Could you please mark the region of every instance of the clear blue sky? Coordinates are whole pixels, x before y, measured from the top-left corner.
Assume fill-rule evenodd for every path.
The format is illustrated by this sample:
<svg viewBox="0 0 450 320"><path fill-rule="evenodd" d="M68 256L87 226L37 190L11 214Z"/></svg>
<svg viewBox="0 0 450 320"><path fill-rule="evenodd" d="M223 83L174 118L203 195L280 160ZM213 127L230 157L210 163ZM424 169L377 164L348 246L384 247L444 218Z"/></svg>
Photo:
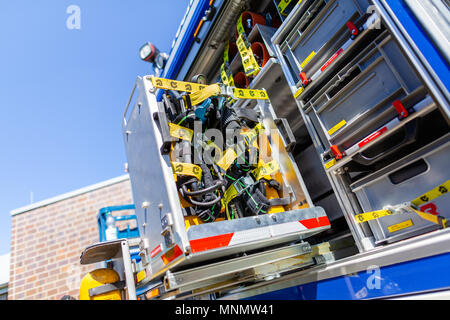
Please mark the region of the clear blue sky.
<svg viewBox="0 0 450 320"><path fill-rule="evenodd" d="M152 41L163 51L168 52L188 4L187 0L158 1L154 0L57 0L16 0L0 2L0 106L2 114L0 141L1 148L0 167L0 255L10 251L11 210L30 204L30 192L34 192L34 202L42 200L124 174L123 165L126 161L121 132L121 116L137 76L153 73L151 65L140 60L138 54L139 46L148 41ZM70 5L78 5L81 12L81 30L69 30L66 26L66 21L70 15L65 12Z"/></svg>

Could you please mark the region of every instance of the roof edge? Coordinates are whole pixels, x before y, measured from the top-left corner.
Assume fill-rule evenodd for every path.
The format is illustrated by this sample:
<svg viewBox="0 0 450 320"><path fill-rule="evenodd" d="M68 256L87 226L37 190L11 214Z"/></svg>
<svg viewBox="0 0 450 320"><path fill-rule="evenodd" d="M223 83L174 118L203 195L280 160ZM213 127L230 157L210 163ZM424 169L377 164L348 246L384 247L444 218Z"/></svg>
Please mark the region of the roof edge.
<svg viewBox="0 0 450 320"><path fill-rule="evenodd" d="M26 206L15 209L9 212L13 216L23 213L51 204L64 200L89 192L109 186L115 184L128 180L130 175L126 174L124 175L85 187L66 193L31 204Z"/></svg>

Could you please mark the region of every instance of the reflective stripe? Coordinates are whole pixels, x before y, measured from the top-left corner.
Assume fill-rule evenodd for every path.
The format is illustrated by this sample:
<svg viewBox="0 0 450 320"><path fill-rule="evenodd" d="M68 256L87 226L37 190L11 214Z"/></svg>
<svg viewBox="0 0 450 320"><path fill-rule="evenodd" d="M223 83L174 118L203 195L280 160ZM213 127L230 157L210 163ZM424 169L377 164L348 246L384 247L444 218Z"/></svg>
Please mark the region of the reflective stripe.
<svg viewBox="0 0 450 320"><path fill-rule="evenodd" d="M234 233L230 233L226 234L210 237L193 240L190 241L191 251L192 253L204 251L228 246L228 245L232 238Z"/></svg>
<svg viewBox="0 0 450 320"><path fill-rule="evenodd" d="M330 224L329 220L327 216L321 217L273 225L225 234L193 240L190 241L191 250L193 253L236 245L237 245L257 240L267 239L292 233L329 226Z"/></svg>

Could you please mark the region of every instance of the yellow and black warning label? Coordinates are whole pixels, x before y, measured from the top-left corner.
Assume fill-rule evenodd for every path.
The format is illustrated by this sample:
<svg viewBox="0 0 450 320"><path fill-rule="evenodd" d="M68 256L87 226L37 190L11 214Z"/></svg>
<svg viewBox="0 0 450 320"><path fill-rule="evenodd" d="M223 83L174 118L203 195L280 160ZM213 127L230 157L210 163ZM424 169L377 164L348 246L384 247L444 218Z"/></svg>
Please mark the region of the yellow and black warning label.
<svg viewBox="0 0 450 320"><path fill-rule="evenodd" d="M173 123L169 123L169 126L170 136L180 139L188 141L192 141L193 134L193 130L183 127Z"/></svg>
<svg viewBox="0 0 450 320"><path fill-rule="evenodd" d="M221 90L219 84L212 84L214 85L210 85L206 86L203 90L197 91L189 95L190 99L192 105L197 105L204 101L210 97L219 95L221 94Z"/></svg>
<svg viewBox="0 0 450 320"><path fill-rule="evenodd" d="M193 83L173 80L153 77L150 78L154 87L167 90L172 90L183 91L191 93L190 97L192 105L195 105L205 100L209 97L216 95L227 95L227 93L221 91L220 84L204 85ZM266 90L246 89L237 88L233 87L232 75L228 83L232 90L233 99L249 99L268 100L269 98Z"/></svg>
<svg viewBox="0 0 450 320"><path fill-rule="evenodd" d="M217 163L218 166L225 171L227 171L232 164L233 164L237 157L237 155L235 151L233 149L229 148L230 149L225 150L222 157Z"/></svg>
<svg viewBox="0 0 450 320"><path fill-rule="evenodd" d="M314 50L301 64L301 68L303 69L312 59L316 54L316 53Z"/></svg>
<svg viewBox="0 0 450 320"><path fill-rule="evenodd" d="M269 98L267 93L266 90L247 89L233 88L233 94L234 98L241 99L249 99L268 100Z"/></svg>
<svg viewBox="0 0 450 320"><path fill-rule="evenodd" d="M376 211L370 212L360 214L355 216L355 219L357 223L361 223L373 220L386 216L392 215L392 212L388 210L380 210Z"/></svg>
<svg viewBox="0 0 450 320"><path fill-rule="evenodd" d="M253 169L252 173L256 180L260 180L261 179L265 176L269 176L274 173L278 171L280 168L278 164L275 160L273 160L265 164L263 164L254 170Z"/></svg>
<svg viewBox="0 0 450 320"><path fill-rule="evenodd" d="M160 78L151 76L150 75L149 80L151 80L153 87L161 89L188 92L190 93L195 92L202 90L208 86L196 83L175 80Z"/></svg>
<svg viewBox="0 0 450 320"><path fill-rule="evenodd" d="M431 190L410 202L414 205L418 207L422 205L432 201L437 198L449 192L450 188L450 180L449 180L444 183Z"/></svg>
<svg viewBox="0 0 450 320"><path fill-rule="evenodd" d="M450 179L444 183L436 187L419 197L410 202L414 207L418 207L422 205L432 201L437 198L448 193L450 186ZM411 207L406 208L412 213L416 214L423 219L431 222L445 228L447 227L447 220L443 217L425 212L419 211ZM380 210L378 211L363 213L355 216L356 223L361 223L373 220L389 215L394 214L388 210ZM406 224L390 226L394 229L399 230L398 227L407 228Z"/></svg>
<svg viewBox="0 0 450 320"><path fill-rule="evenodd" d="M176 175L189 176L197 178L199 180L201 180L202 173L202 169L198 166L194 164L186 163L173 162L171 163L173 171Z"/></svg>
<svg viewBox="0 0 450 320"><path fill-rule="evenodd" d="M305 89L304 87L301 87L295 92L294 97L296 99L302 94Z"/></svg>
<svg viewBox="0 0 450 320"><path fill-rule="evenodd" d="M245 74L248 76L254 76L258 74L260 70L260 67L256 60L250 47L247 47L247 46L244 39L244 34L240 34L236 42L238 49L239 52L241 56L242 64L244 68Z"/></svg>
<svg viewBox="0 0 450 320"><path fill-rule="evenodd" d="M328 133L330 136L337 132L338 131L342 128L347 125L347 122L344 120L343 120L340 122L328 131Z"/></svg>
<svg viewBox="0 0 450 320"><path fill-rule="evenodd" d="M336 166L337 161L336 159L332 159L332 160L326 163L325 164L324 166L326 170L327 170L334 166L335 164Z"/></svg>

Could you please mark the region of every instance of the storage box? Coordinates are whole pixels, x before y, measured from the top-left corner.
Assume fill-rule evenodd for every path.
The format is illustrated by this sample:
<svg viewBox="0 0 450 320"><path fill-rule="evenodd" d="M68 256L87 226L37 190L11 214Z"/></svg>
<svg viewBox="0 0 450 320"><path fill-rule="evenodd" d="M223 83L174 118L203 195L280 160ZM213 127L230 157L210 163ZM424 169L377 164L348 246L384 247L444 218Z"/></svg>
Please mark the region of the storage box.
<svg viewBox="0 0 450 320"><path fill-rule="evenodd" d="M396 205L412 201L449 180L448 160L450 156L450 133L434 141L434 142L351 185L351 189L356 195L362 207L364 212L382 210L385 206ZM393 242L433 230L438 228L438 226L413 214L400 214L383 217L368 222L373 232L377 242ZM422 211L450 218L450 197L447 193L423 205L418 209Z"/></svg>
<svg viewBox="0 0 450 320"><path fill-rule="evenodd" d="M318 120L319 127L327 138L331 145L338 144L351 138L352 142L356 142L372 132L363 129L370 123L372 130L391 120L397 115L392 102L406 97L421 88L421 83L391 36L383 34L369 45L364 51L359 54L346 66L342 69L311 98L304 106L308 114L313 114ZM376 118L377 122L372 121Z"/></svg>
<svg viewBox="0 0 450 320"><path fill-rule="evenodd" d="M158 277L168 270L174 270L190 264L225 258L234 255L253 250L261 250L270 246L280 245L308 237L329 228L330 224L325 212L322 208L313 206L298 169L291 155L286 151L284 138L282 138L275 123L286 123L273 118L274 113L268 100L259 100L246 108L253 108L259 112L271 149L271 155L279 165L278 177L282 180L281 195L290 197L291 203L275 213L202 224L190 223L188 229L183 212L183 204L180 199L174 178L169 154L162 154L164 141L162 132L165 125L156 98L150 77L138 78L130 101L135 100L127 118L129 103L124 114L123 132L133 196L141 238L141 253L143 264L148 263L148 270L153 278Z"/></svg>
<svg viewBox="0 0 450 320"><path fill-rule="evenodd" d="M311 73L316 71L350 38L351 34L346 25L349 20L354 22L364 14L368 7L367 1L344 0L317 0L319 1L305 2L304 6L299 6L296 10L303 12L285 39L280 45L281 52L284 54L291 68L296 72L295 77L299 79L298 75L300 72ZM298 13L292 13L293 16Z"/></svg>

